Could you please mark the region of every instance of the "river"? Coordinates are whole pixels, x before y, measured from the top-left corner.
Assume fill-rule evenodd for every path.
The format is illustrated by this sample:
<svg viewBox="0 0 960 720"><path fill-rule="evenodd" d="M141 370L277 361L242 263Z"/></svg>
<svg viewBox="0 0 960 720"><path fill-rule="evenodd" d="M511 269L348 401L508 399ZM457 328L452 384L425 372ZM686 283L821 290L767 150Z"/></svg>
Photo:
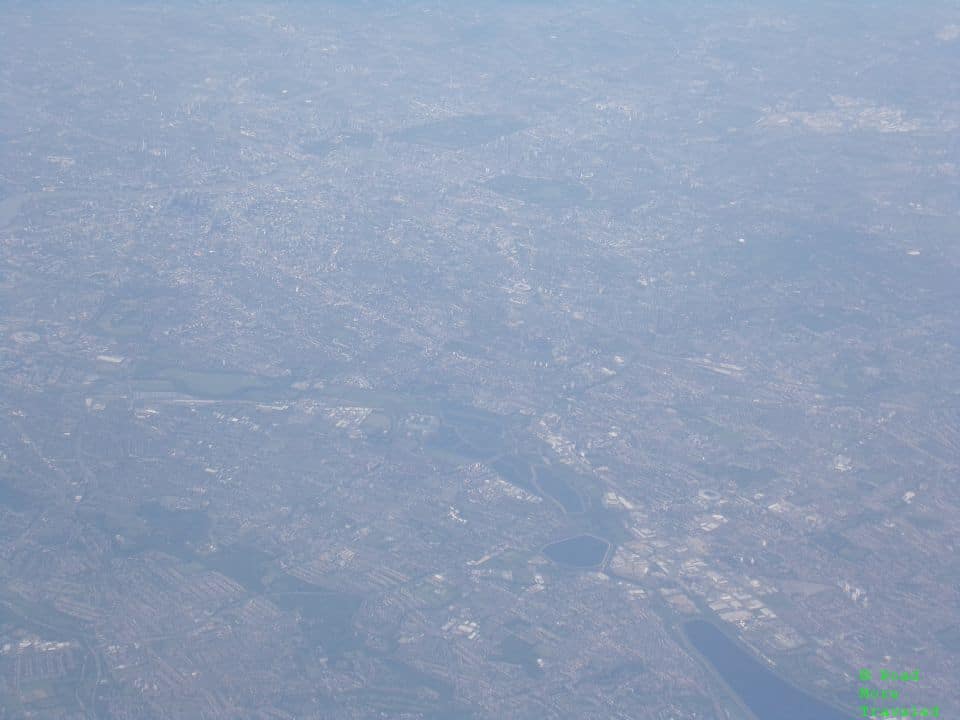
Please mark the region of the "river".
<svg viewBox="0 0 960 720"><path fill-rule="evenodd" d="M777 676L711 623L701 620L695 620L683 624L684 633L691 644L712 666L743 703L761 720L850 720L853 714L846 714L807 694ZM851 708L856 704L856 688L851 686Z"/></svg>

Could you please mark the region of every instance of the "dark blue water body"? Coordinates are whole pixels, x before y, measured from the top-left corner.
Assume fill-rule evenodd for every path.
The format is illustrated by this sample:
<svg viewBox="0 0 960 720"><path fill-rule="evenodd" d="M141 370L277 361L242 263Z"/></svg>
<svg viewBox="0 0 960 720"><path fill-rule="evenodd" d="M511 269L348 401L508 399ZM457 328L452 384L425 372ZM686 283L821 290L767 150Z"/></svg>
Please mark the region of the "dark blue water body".
<svg viewBox="0 0 960 720"><path fill-rule="evenodd" d="M543 551L546 556L555 562L579 568L588 568L600 565L603 561L609 548L609 543L604 540L588 535L581 535L547 545Z"/></svg>
<svg viewBox="0 0 960 720"><path fill-rule="evenodd" d="M761 720L850 720L854 715L843 713L794 687L770 671L711 623L699 619L683 624L684 634L695 649L706 658L728 686L732 689L743 703ZM851 691L852 704L856 701Z"/></svg>

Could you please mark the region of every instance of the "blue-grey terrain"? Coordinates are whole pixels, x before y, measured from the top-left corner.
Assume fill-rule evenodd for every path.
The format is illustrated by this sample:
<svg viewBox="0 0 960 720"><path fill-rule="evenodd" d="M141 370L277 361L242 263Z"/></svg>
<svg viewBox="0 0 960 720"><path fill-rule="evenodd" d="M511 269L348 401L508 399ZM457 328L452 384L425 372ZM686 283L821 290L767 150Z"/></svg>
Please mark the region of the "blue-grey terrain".
<svg viewBox="0 0 960 720"><path fill-rule="evenodd" d="M9 2L0 3L0 719L123 720L459 720L799 720L889 716L898 708L949 717L960 709L960 10L956 2L259 2Z"/></svg>

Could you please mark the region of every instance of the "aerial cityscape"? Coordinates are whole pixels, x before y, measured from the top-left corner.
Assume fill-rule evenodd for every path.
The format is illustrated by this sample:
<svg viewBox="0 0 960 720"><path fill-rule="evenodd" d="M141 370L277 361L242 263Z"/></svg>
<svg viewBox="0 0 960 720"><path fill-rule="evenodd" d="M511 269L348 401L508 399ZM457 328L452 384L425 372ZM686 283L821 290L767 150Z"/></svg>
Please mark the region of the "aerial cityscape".
<svg viewBox="0 0 960 720"><path fill-rule="evenodd" d="M411 720L793 720L953 716L960 711L960 13L957 3L557 1L11 2L0 4L0 720L268 720L401 718Z"/></svg>

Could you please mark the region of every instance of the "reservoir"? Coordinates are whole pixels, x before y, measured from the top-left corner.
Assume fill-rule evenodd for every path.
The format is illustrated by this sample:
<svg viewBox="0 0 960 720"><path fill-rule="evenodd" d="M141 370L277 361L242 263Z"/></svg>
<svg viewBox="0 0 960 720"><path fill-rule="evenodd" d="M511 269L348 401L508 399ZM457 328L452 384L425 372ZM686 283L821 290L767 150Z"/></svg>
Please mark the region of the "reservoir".
<svg viewBox="0 0 960 720"><path fill-rule="evenodd" d="M684 634L695 649L706 658L714 669L745 705L761 720L851 720L857 704L856 688L851 687L851 714L845 714L798 689L780 678L729 638L714 625L703 620L694 620L683 625Z"/></svg>
<svg viewBox="0 0 960 720"><path fill-rule="evenodd" d="M588 568L600 565L605 558L609 545L605 540L589 535L581 535L547 545L543 551L546 556L555 562L566 565L579 568Z"/></svg>

